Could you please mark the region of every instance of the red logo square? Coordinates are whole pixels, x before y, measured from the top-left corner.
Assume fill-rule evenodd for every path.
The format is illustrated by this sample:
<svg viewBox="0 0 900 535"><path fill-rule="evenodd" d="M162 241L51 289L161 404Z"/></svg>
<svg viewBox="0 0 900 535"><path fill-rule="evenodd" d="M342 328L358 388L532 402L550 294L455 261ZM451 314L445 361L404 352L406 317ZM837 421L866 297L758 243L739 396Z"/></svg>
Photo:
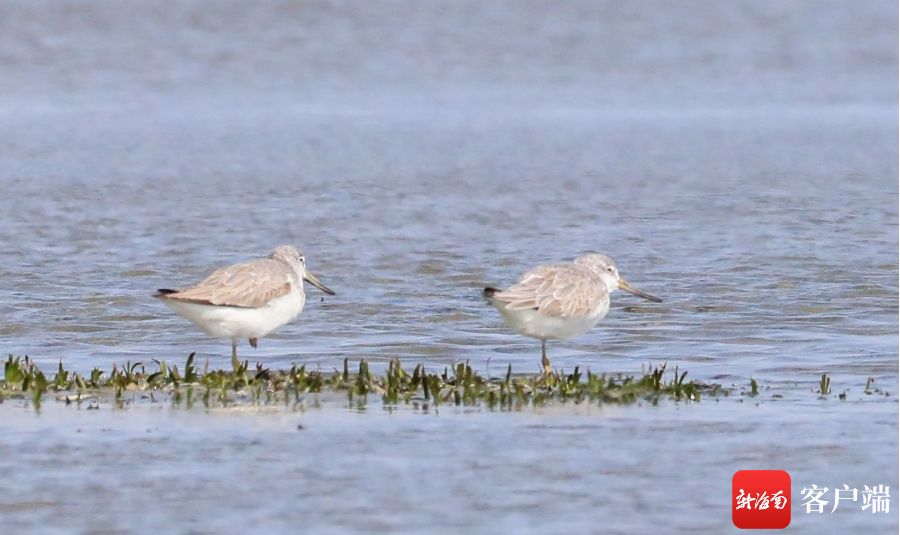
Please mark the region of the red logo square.
<svg viewBox="0 0 900 535"><path fill-rule="evenodd" d="M782 529L788 526L791 520L791 478L785 470L740 470L734 474L732 481L732 519L735 526L741 529Z"/></svg>

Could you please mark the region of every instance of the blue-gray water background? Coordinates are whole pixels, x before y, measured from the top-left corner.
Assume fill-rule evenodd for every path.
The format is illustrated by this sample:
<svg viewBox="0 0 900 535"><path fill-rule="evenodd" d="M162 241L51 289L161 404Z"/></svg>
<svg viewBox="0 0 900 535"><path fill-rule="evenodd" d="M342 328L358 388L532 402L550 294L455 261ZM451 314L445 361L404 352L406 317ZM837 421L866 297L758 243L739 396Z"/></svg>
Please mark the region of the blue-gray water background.
<svg viewBox="0 0 900 535"><path fill-rule="evenodd" d="M526 268L596 250L615 257L625 279L666 300L661 306L616 293L611 313L596 330L572 342L549 344L554 366L636 374L645 363L677 365L695 379L746 386L752 376L765 387L759 399L620 408L554 408L514 414L452 411L351 411L335 400L302 414L283 411L198 412L163 408L87 411L51 405L40 412L7 402L0 406L0 532L12 533L196 533L343 532L722 532L730 529L731 477L739 469L786 469L794 480L793 532L897 532L897 513L874 515L844 501L835 513L805 514L800 487L885 484L898 493L898 7L893 2L684 2L142 1L7 1L0 4L0 352L29 356L50 372L59 359L76 371L156 358L180 363L192 350L214 367L229 367L229 342L210 339L149 297L153 289L195 283L216 267L264 255L283 242L303 247L313 271L339 294L322 302L315 288L302 316L240 356L281 368L297 363L326 371L365 357L377 368L393 357L434 368L467 360L482 374L538 370L539 342L515 336L478 297L481 286L510 284ZM847 401L813 395L822 372ZM892 396L863 394L868 377Z"/></svg>

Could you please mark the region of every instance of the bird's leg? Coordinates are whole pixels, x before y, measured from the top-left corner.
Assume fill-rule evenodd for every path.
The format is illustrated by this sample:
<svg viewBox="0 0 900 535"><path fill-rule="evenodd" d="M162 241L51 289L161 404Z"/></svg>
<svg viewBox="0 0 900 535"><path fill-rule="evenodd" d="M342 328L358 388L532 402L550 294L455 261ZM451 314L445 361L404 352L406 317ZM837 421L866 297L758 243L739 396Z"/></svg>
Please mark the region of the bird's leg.
<svg viewBox="0 0 900 535"><path fill-rule="evenodd" d="M249 343L254 349L257 348L258 340L258 338L249 338Z"/></svg>
<svg viewBox="0 0 900 535"><path fill-rule="evenodd" d="M231 366L234 370L236 372L241 369L241 362L237 358L237 338L231 338Z"/></svg>
<svg viewBox="0 0 900 535"><path fill-rule="evenodd" d="M546 350L546 340L542 340L542 363L544 370L546 374L551 374L550 362L547 357Z"/></svg>

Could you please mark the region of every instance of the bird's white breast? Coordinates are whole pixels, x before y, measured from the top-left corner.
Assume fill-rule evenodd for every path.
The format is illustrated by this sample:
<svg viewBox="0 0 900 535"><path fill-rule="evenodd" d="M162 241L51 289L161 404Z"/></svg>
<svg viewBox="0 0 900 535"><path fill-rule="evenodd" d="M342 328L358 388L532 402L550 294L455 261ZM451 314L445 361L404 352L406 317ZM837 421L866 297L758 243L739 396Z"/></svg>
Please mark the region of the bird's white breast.
<svg viewBox="0 0 900 535"><path fill-rule="evenodd" d="M609 301L605 300L592 314L580 316L563 317L540 314L536 309L516 310L508 310L507 303L497 300L491 300L492 304L498 309L508 325L520 334L534 338L545 340L553 339L558 340L567 340L581 335L589 331L609 312Z"/></svg>
<svg viewBox="0 0 900 535"><path fill-rule="evenodd" d="M252 308L207 305L169 299L163 301L178 314L192 322L202 331L212 336L220 338L258 338L291 321L304 309L305 297L303 292L295 289L288 294L271 300L264 307Z"/></svg>

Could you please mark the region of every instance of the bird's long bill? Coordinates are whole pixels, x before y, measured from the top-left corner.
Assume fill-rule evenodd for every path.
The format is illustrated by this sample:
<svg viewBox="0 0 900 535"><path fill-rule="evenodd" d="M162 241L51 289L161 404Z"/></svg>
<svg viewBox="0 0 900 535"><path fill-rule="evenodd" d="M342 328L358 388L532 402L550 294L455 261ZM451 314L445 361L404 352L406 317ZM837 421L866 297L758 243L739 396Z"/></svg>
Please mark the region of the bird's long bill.
<svg viewBox="0 0 900 535"><path fill-rule="evenodd" d="M303 279L316 287L322 291L330 295L335 295L335 292L327 287L323 284L311 273L307 271Z"/></svg>
<svg viewBox="0 0 900 535"><path fill-rule="evenodd" d="M633 287L627 282L623 279L619 279L619 288L638 296L646 299L652 301L659 303L664 302L661 298L648 294L637 289Z"/></svg>

